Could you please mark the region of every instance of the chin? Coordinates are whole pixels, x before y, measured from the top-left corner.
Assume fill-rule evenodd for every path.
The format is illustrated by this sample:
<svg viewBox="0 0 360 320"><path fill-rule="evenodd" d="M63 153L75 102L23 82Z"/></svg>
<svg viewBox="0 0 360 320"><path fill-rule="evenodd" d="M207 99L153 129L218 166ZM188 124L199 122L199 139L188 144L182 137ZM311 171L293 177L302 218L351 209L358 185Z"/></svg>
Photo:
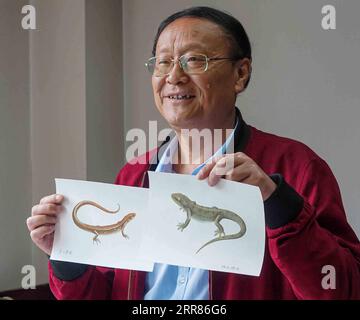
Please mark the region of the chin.
<svg viewBox="0 0 360 320"><path fill-rule="evenodd" d="M169 124L169 125L183 128L187 127L193 123L196 122L196 112L193 110L185 106L183 107L172 107L168 106L167 108L163 109L162 115L164 118Z"/></svg>

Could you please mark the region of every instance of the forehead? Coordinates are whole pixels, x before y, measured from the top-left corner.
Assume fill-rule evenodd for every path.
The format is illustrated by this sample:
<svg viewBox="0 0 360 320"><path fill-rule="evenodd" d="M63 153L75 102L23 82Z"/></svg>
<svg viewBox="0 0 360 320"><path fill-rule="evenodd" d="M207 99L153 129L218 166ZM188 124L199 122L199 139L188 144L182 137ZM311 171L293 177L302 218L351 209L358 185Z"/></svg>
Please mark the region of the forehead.
<svg viewBox="0 0 360 320"><path fill-rule="evenodd" d="M220 26L206 19L186 17L178 19L169 24L162 32L158 40L156 50L157 54L164 52L174 52L180 54L190 50L200 50L204 53L215 53L230 48L230 43L228 38Z"/></svg>

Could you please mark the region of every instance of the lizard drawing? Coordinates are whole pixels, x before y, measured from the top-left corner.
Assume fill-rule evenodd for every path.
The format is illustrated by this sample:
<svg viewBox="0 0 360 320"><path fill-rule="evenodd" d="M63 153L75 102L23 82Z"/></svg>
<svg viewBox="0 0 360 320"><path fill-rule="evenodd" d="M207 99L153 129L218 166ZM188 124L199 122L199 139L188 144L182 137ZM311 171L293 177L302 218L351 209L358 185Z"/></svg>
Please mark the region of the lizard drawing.
<svg viewBox="0 0 360 320"><path fill-rule="evenodd" d="M124 229L127 223L131 221L136 215L135 213L129 213L125 216L119 221L113 224L101 226L95 225L91 225L84 223L80 221L77 215L78 211L82 206L89 205L94 206L105 212L112 214L116 213L120 210L120 206L118 204L118 209L114 211L108 210L101 206L95 202L89 200L85 200L78 203L74 208L72 212L72 216L73 220L77 227L94 234L93 242L99 243L101 241L97 238L101 234L106 234L115 232L120 230L124 238L128 239L128 236L124 233Z"/></svg>
<svg viewBox="0 0 360 320"><path fill-rule="evenodd" d="M214 222L217 228L215 232L215 236L219 236L207 242L198 249L196 253L197 253L206 246L217 241L237 239L243 236L246 232L246 226L242 218L238 215L228 210L222 209L215 207L208 207L199 205L194 201L190 200L188 197L181 193L173 193L171 196L173 200L181 209L187 213L187 218L185 222L178 224L178 229L182 231L187 227L190 222L192 218L199 221L209 221ZM239 232L234 234L226 235L223 227L220 223L221 219L226 219L231 220L238 224L240 228Z"/></svg>

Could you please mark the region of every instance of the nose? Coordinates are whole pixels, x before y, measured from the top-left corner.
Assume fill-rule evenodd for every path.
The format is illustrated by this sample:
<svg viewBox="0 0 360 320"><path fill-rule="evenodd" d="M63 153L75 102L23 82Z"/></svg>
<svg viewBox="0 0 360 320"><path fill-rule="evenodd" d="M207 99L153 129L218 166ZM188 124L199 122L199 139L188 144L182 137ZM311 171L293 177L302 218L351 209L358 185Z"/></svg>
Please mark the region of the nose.
<svg viewBox="0 0 360 320"><path fill-rule="evenodd" d="M173 64L173 66L170 72L166 77L166 82L170 84L175 85L182 83L186 83L189 79L188 75L185 73L181 65L179 60L175 60Z"/></svg>

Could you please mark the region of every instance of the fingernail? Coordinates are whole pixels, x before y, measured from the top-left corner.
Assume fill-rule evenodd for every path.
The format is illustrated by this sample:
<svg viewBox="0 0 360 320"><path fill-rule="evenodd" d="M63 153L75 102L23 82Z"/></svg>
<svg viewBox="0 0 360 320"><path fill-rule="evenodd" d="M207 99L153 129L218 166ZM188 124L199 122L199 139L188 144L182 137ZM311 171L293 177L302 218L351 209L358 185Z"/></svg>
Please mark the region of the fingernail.
<svg viewBox="0 0 360 320"><path fill-rule="evenodd" d="M56 199L55 197L56 201L61 201L62 197L61 195L56 195Z"/></svg>

